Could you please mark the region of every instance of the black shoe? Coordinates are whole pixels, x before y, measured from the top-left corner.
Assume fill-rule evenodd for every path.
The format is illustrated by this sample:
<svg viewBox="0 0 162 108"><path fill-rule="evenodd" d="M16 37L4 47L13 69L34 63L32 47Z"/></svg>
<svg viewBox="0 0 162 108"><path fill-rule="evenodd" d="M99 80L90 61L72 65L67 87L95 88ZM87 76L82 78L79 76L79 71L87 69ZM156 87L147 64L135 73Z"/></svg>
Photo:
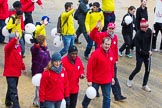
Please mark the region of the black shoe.
<svg viewBox="0 0 162 108"><path fill-rule="evenodd" d="M75 44L81 44L81 42L77 42L79 41L75 42Z"/></svg>
<svg viewBox="0 0 162 108"><path fill-rule="evenodd" d="M79 42L79 41L76 37L75 40L75 44L81 44L81 42Z"/></svg>
<svg viewBox="0 0 162 108"><path fill-rule="evenodd" d="M87 60L90 58L85 56L84 59Z"/></svg>
<svg viewBox="0 0 162 108"><path fill-rule="evenodd" d="M6 108L12 108L12 104L6 104Z"/></svg>
<svg viewBox="0 0 162 108"><path fill-rule="evenodd" d="M98 91L96 97L100 97L100 93L99 95Z"/></svg>
<svg viewBox="0 0 162 108"><path fill-rule="evenodd" d="M7 44L7 42L3 41L4 42L0 42L2 44Z"/></svg>
<svg viewBox="0 0 162 108"><path fill-rule="evenodd" d="M126 97L125 97L121 95L122 96L116 97L115 96L115 101L122 101L126 99Z"/></svg>

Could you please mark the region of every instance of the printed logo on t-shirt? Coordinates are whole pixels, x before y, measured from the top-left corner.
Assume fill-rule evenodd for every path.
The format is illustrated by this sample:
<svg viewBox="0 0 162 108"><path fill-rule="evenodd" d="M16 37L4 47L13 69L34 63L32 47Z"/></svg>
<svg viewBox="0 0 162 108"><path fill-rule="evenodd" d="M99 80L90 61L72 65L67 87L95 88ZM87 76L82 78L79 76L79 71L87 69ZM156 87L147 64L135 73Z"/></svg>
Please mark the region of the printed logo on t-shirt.
<svg viewBox="0 0 162 108"><path fill-rule="evenodd" d="M19 55L21 55L21 52L19 52Z"/></svg>
<svg viewBox="0 0 162 108"><path fill-rule="evenodd" d="M115 40L114 43L115 44L116 44Z"/></svg>
<svg viewBox="0 0 162 108"><path fill-rule="evenodd" d="M80 66L78 66L78 71L80 68Z"/></svg>
<svg viewBox="0 0 162 108"><path fill-rule="evenodd" d="M113 59L113 57L110 57L111 62Z"/></svg>
<svg viewBox="0 0 162 108"><path fill-rule="evenodd" d="M61 77L64 77L64 73L61 73Z"/></svg>

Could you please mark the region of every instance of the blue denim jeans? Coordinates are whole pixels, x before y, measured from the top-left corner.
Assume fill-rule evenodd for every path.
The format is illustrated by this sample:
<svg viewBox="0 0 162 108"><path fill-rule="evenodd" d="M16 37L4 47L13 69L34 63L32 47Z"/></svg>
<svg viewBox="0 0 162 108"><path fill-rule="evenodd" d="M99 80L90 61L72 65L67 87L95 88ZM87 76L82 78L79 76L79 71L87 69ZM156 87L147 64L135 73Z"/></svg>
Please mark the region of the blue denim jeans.
<svg viewBox="0 0 162 108"><path fill-rule="evenodd" d="M5 38L5 36L3 36L2 31L2 30L5 25L5 20L0 20L0 43L4 42Z"/></svg>
<svg viewBox="0 0 162 108"><path fill-rule="evenodd" d="M25 45L24 34L22 34L22 36L20 40L19 41L21 47L22 57L25 53Z"/></svg>
<svg viewBox="0 0 162 108"><path fill-rule="evenodd" d="M104 26L102 31L106 31L107 29L107 25L111 22L113 22L114 23L116 18L115 14L111 14L109 15L106 13L104 13Z"/></svg>
<svg viewBox="0 0 162 108"><path fill-rule="evenodd" d="M7 90L5 102L6 106L11 106L13 103L13 107L11 108L20 108L19 102L18 99L18 93L17 88L19 77L6 77L7 83L8 86L6 87L8 87Z"/></svg>
<svg viewBox="0 0 162 108"><path fill-rule="evenodd" d="M102 93L103 95L103 99L102 108L110 108L110 100L111 102L110 98L111 88L111 83L106 84L102 84L92 83L92 85L96 90L100 87L98 86L101 86ZM90 104L91 99L89 99L85 94L84 99L82 103L83 108L88 108L89 102Z"/></svg>
<svg viewBox="0 0 162 108"><path fill-rule="evenodd" d="M87 57L88 57L90 53L93 46L93 41L88 35L87 39L87 43L88 41L86 48L85 53L84 51L84 56Z"/></svg>
<svg viewBox="0 0 162 108"><path fill-rule="evenodd" d="M45 108L60 108L61 104L62 101L58 101L54 102L50 101L45 101Z"/></svg>
<svg viewBox="0 0 162 108"><path fill-rule="evenodd" d="M63 37L62 35L64 47L60 52L61 56L62 56L68 52L70 46L74 45L74 39L75 39L74 35L64 35Z"/></svg>

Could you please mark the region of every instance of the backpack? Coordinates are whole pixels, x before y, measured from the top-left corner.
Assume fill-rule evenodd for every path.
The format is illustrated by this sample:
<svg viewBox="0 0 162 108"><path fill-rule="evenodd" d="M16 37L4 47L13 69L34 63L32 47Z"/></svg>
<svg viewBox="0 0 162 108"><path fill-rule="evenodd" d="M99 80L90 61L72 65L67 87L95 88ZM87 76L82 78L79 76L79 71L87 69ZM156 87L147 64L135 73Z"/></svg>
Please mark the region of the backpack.
<svg viewBox="0 0 162 108"><path fill-rule="evenodd" d="M8 21L9 23L9 21L12 17L13 23L11 24L14 24L16 19L12 16L10 16ZM13 28L7 30L9 31L7 32L11 33L12 29Z"/></svg>
<svg viewBox="0 0 162 108"><path fill-rule="evenodd" d="M57 25L57 33L60 33L61 35L62 31L62 27L67 23L68 19L69 18L66 19L62 25L61 24L61 14L58 18Z"/></svg>
<svg viewBox="0 0 162 108"><path fill-rule="evenodd" d="M80 9L77 9L74 14L74 19L77 20L78 20L79 10Z"/></svg>

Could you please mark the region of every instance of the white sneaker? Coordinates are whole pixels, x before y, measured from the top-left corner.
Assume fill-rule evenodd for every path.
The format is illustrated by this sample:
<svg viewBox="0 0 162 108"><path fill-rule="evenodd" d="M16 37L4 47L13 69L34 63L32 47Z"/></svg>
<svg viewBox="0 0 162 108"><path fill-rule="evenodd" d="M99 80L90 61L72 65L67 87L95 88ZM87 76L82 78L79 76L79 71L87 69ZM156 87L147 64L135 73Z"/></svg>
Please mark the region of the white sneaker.
<svg viewBox="0 0 162 108"><path fill-rule="evenodd" d="M132 86L132 80L127 80L127 86L131 88Z"/></svg>
<svg viewBox="0 0 162 108"><path fill-rule="evenodd" d="M147 92L151 92L151 89L146 85L147 86L142 86L142 89Z"/></svg>
<svg viewBox="0 0 162 108"><path fill-rule="evenodd" d="M152 51L157 52L158 52L158 49L152 49Z"/></svg>

